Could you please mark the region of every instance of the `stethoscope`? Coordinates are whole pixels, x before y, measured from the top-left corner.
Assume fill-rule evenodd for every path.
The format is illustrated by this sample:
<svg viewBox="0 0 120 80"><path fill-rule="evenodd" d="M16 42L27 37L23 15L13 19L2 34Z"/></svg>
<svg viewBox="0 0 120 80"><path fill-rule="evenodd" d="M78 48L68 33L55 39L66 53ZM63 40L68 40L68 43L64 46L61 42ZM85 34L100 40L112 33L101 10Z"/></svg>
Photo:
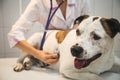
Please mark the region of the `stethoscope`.
<svg viewBox="0 0 120 80"><path fill-rule="evenodd" d="M56 8L52 14L53 3L52 5L52 0L50 0L50 6L51 4L49 13L45 27L45 29L41 42L40 46L40 50L43 50L43 46L45 41L46 34L47 32L45 31L47 31L50 24L51 20L55 14L58 9L59 7L60 9L60 7L64 2L64 0L61 0L61 1ZM46 67L50 65L48 64L43 63L44 67Z"/></svg>
<svg viewBox="0 0 120 80"><path fill-rule="evenodd" d="M43 50L43 47L46 35L47 32L45 31L47 31L52 18L58 9L64 2L64 0L61 0L61 1L56 8L52 14L52 6L53 8L52 0L50 0L50 4L51 4L49 13L45 27L45 29L41 42L40 46L40 50Z"/></svg>

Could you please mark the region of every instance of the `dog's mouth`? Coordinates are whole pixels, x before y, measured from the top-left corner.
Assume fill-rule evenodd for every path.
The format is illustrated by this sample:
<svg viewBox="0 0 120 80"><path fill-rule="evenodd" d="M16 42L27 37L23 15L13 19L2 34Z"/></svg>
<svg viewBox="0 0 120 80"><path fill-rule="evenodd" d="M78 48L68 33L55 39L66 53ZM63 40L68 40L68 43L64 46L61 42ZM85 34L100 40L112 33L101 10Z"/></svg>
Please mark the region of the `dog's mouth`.
<svg viewBox="0 0 120 80"><path fill-rule="evenodd" d="M80 69L88 66L91 62L95 60L101 56L101 53L98 54L89 59L83 59L81 60L77 58L75 58L74 63L75 68Z"/></svg>

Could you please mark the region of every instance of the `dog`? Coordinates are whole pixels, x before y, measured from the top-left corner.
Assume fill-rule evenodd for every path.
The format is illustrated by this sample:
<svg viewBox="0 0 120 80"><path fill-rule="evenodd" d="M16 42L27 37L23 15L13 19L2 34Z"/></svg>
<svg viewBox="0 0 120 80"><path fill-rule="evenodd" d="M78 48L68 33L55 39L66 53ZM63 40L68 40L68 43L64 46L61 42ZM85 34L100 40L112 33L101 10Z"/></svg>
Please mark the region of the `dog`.
<svg viewBox="0 0 120 80"><path fill-rule="evenodd" d="M112 18L110 19L94 16L83 15L83 16L78 17L74 22L73 26L78 27L77 29L71 30L58 30L48 31L47 33L47 37L44 44L43 49L44 51L52 53L59 54L60 56L59 63L51 66L50 64L50 67L58 68L61 74L66 77L68 78L80 80L103 80L99 75L99 74L109 70L117 67L120 71L120 62L118 61L119 59L115 57L114 53L112 53L113 45L113 39L116 35L116 34L120 32L120 24L118 21L118 20ZM18 59L17 64L14 68L15 69L13 70L18 72L23 70L24 69L29 70L33 64L42 67L46 66L45 65L44 63L30 55L29 55L26 53L25 53ZM42 37L40 33L37 33L30 38L28 40L29 43L36 48L39 48L40 41ZM24 60L27 56L29 59L29 61L24 63ZM52 43L52 44L50 47L49 45ZM57 64L61 63L60 64L60 65Z"/></svg>
<svg viewBox="0 0 120 80"><path fill-rule="evenodd" d="M47 39L45 41L43 48L44 51L46 51L46 52L51 52L51 53L59 54L59 50L58 48L60 43L63 41L66 36L71 30L50 30L47 32L47 36L49 35L49 38L47 37ZM21 52L21 56L18 58L18 60L17 60L17 64L15 65L15 67L14 67L14 71L19 72L22 71L24 68L25 70L30 70L32 65L36 65L40 67L46 67L45 65L47 64L45 64L39 60L30 55L28 53L25 53L25 52ZM31 45L36 48L39 49L39 46L41 43L40 43L41 40L43 35L44 35L38 32L38 33L33 34L27 41ZM71 25L75 27L78 26L85 19L89 17L88 15L84 15L79 17L74 21L73 25ZM49 43L53 43L54 44L53 47L52 46L48 46ZM25 61L26 58L28 58L28 61ZM50 38L50 40L49 39ZM53 39L52 38L53 38ZM51 39L52 39L52 40ZM53 41L53 42L52 42Z"/></svg>

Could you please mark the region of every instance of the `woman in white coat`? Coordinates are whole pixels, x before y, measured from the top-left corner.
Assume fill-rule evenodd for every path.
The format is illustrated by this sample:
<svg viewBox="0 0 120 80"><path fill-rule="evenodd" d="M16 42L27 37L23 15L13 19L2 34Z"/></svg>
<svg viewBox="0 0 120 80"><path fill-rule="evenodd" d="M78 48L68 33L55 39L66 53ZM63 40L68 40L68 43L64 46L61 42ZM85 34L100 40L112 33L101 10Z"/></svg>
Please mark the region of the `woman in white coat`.
<svg viewBox="0 0 120 80"><path fill-rule="evenodd" d="M58 60L58 56L52 53L45 54L47 53L41 50L36 49L33 47L26 41L25 36L25 35L32 26L36 21L41 23L41 24L45 26L49 12L50 8L50 0L31 0L25 11L12 27L12 28L8 34L8 38L10 45L10 47L17 47L23 51L29 53L31 55L32 55L45 63L49 64L53 64L57 62ZM81 15L89 15L90 13L89 0L64 0L64 2L57 11L53 17L49 26L49 29L70 29L70 26L75 19L76 18ZM53 0L53 4L52 11L54 11L61 0Z"/></svg>

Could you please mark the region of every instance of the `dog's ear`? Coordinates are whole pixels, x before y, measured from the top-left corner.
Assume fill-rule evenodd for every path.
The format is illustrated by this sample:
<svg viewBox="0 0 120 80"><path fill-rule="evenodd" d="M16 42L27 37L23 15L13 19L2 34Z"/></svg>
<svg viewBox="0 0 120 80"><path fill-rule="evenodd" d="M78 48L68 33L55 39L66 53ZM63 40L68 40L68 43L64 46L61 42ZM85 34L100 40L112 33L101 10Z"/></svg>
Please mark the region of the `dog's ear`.
<svg viewBox="0 0 120 80"><path fill-rule="evenodd" d="M103 18L100 20L104 28L108 35L110 35L111 38L114 38L119 31L120 33L120 24L118 20L113 18L107 19Z"/></svg>
<svg viewBox="0 0 120 80"><path fill-rule="evenodd" d="M79 24L85 19L89 17L89 15L81 15L83 16L78 16L80 17L76 18L73 25L78 24Z"/></svg>
<svg viewBox="0 0 120 80"><path fill-rule="evenodd" d="M93 20L94 21L98 19L100 17L94 17Z"/></svg>

